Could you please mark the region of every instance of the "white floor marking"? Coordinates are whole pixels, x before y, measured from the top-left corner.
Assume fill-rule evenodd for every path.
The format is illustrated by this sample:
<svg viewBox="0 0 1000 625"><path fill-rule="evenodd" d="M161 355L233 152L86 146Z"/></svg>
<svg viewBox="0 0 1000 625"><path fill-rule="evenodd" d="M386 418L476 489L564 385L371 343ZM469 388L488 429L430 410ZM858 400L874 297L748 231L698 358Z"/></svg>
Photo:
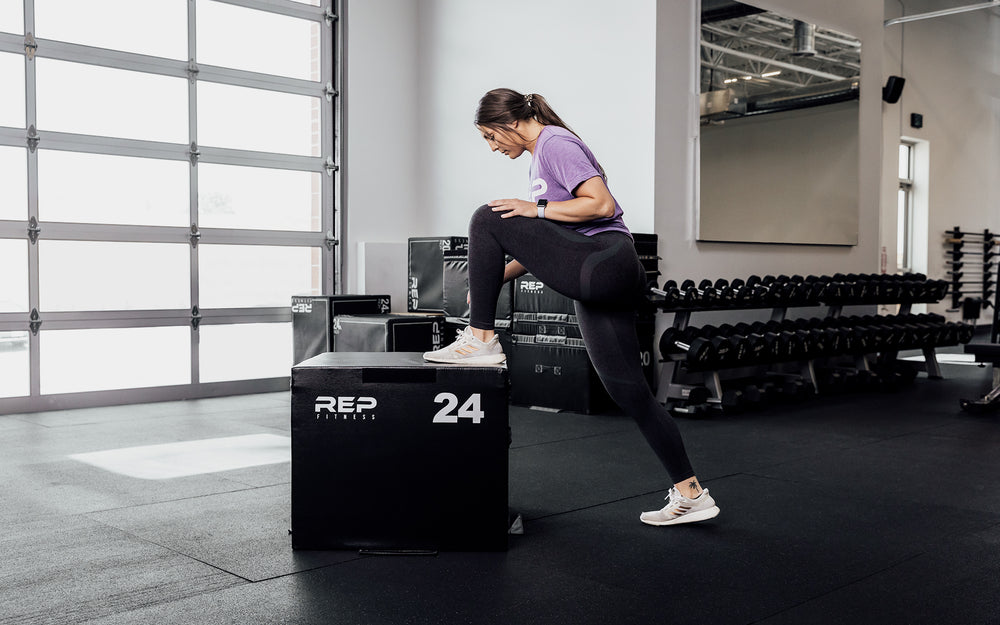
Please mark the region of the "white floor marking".
<svg viewBox="0 0 1000 625"><path fill-rule="evenodd" d="M936 355L937 363L972 365L978 364L975 360L975 354L965 354L941 353ZM901 358L901 360L920 362L925 362L924 355L918 355Z"/></svg>
<svg viewBox="0 0 1000 625"><path fill-rule="evenodd" d="M70 455L70 458L119 474L142 479L165 479L209 473L291 461L290 438L271 434L248 435L134 447Z"/></svg>

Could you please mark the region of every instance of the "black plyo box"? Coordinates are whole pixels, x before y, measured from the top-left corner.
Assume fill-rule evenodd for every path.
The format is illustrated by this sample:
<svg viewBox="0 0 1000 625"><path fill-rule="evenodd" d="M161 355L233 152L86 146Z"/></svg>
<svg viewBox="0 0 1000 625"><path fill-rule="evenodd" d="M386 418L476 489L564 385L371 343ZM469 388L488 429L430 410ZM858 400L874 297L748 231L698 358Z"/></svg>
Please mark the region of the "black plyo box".
<svg viewBox="0 0 1000 625"><path fill-rule="evenodd" d="M457 236L445 237L416 237L408 239L408 292L407 311L444 313L444 259L447 257L468 255L468 237Z"/></svg>
<svg viewBox="0 0 1000 625"><path fill-rule="evenodd" d="M292 546L296 549L344 549L494 551L507 549L508 513L508 384L506 367L470 367L425 363L419 353L324 353L292 368L291 448Z"/></svg>
<svg viewBox="0 0 1000 625"><path fill-rule="evenodd" d="M386 314L384 315L339 315L334 319L335 351L340 352L420 352L436 350L441 347L444 318L439 315L402 315Z"/></svg>
<svg viewBox="0 0 1000 625"><path fill-rule="evenodd" d="M611 401L592 365L581 339L560 338L566 343L547 342L558 337L513 335L513 350L508 360L511 383L511 404L532 406L590 414L601 411L611 406Z"/></svg>
<svg viewBox="0 0 1000 625"><path fill-rule="evenodd" d="M575 314L574 300L555 291L543 283L536 277L529 273L515 279L513 308L514 312L556 313Z"/></svg>
<svg viewBox="0 0 1000 625"><path fill-rule="evenodd" d="M360 295L340 294L342 295L293 296L291 305L293 340L293 363L298 363L324 352L334 351L334 339L333 324L335 316L341 314L383 314L391 310L390 295Z"/></svg>
<svg viewBox="0 0 1000 625"><path fill-rule="evenodd" d="M443 261L443 309L446 317L469 319L470 309L468 301L469 285L468 268L468 256L446 256ZM502 285L500 290L495 315L495 320L509 320L511 316L513 303L513 281Z"/></svg>

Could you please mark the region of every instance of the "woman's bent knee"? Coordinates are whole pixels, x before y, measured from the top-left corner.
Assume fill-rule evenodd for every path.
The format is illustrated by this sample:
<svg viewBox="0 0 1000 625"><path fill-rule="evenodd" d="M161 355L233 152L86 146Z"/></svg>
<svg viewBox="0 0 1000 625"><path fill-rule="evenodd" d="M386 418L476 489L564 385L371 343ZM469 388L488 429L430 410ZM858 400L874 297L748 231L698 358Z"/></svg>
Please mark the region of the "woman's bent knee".
<svg viewBox="0 0 1000 625"><path fill-rule="evenodd" d="M492 208L488 205L484 204L474 211L470 219L470 232L475 229L483 229L488 228L497 221L497 214L493 212Z"/></svg>

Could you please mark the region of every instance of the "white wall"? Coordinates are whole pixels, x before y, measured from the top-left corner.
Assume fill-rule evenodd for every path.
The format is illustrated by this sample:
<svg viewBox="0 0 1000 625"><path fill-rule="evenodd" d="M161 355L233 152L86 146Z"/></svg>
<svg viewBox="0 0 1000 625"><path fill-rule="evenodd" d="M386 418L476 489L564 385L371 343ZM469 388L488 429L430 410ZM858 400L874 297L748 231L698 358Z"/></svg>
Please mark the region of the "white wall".
<svg viewBox="0 0 1000 625"><path fill-rule="evenodd" d="M886 29L886 53L883 75L902 75L906 81L899 104L885 106L885 177L883 189L883 244L891 251L895 250L896 147L901 137L924 140L928 157L926 187L928 213L926 236L915 244L925 246L928 276L945 278L943 231L958 226L968 230L1000 230L1000 56L1000 9L990 9L895 25ZM885 0L886 18L925 13L942 9L939 2L927 0ZM910 114L915 112L924 115L924 128L910 128ZM945 312L946 305L930 308L935 312ZM992 310L983 319L991 319Z"/></svg>
<svg viewBox="0 0 1000 625"><path fill-rule="evenodd" d="M595 0L511 0L501 3L489 0L419 0L421 61L419 98L421 113L419 155L421 181L420 210L428 215L418 234L425 235L465 233L470 211L491 199L528 196L528 153L515 161L491 152L472 124L478 100L490 89L504 87L545 96L556 112L587 142L608 173L610 187L625 211L625 220L634 230L647 233L652 226L654 31L655 0L645 0L611 3Z"/></svg>
<svg viewBox="0 0 1000 625"><path fill-rule="evenodd" d="M410 0L349 0L346 13L348 27L347 48L346 103L347 109L345 165L343 177L346 182L348 222L343 235L346 258L343 292L358 292L358 244L362 242L404 242L422 221L416 194L418 183L417 157L419 120L417 107L418 73L417 3ZM375 284L371 292L386 292ZM400 281L405 284L405 266ZM393 301L393 309L399 309L398 302Z"/></svg>
<svg viewBox="0 0 1000 625"><path fill-rule="evenodd" d="M846 0L834 3L823 0L759 0L751 4L856 36L862 41L862 79L859 106L859 146L857 190L859 218L859 240L857 246L834 246L709 243L696 241L698 199L696 182L698 155L698 86L695 72L698 50L698 5L688 0L659 0L657 17L656 162L655 181L656 231L660 236L660 253L666 278L692 278L745 277L751 274L865 272L878 271L880 180L882 146L881 131L882 7L865 0Z"/></svg>

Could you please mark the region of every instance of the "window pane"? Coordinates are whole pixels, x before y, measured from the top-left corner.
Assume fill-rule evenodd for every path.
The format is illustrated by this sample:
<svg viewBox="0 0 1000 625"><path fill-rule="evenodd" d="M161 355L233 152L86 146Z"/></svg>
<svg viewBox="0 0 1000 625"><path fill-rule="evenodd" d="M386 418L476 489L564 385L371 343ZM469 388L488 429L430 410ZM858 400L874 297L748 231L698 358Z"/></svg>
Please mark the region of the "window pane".
<svg viewBox="0 0 1000 625"><path fill-rule="evenodd" d="M311 21L205 0L199 0L197 7L197 59L199 63L315 81L319 81L319 22Z"/></svg>
<svg viewBox="0 0 1000 625"><path fill-rule="evenodd" d="M900 179L908 180L911 178L910 171L910 159L911 147L907 144L901 144L899 148L899 164L898 166Z"/></svg>
<svg viewBox="0 0 1000 625"><path fill-rule="evenodd" d="M0 84L4 84L4 88L0 90L0 126L19 128L26 128L25 119L25 91L24 56L19 54L0 53ZM4 30L0 26L0 31Z"/></svg>
<svg viewBox="0 0 1000 625"><path fill-rule="evenodd" d="M182 244L63 241L41 240L39 245L40 299L41 308L46 311L87 310L190 309L189 263L190 259L190 246Z"/></svg>
<svg viewBox="0 0 1000 625"><path fill-rule="evenodd" d="M188 144L188 82L184 79L40 58L36 62L37 86L37 114L39 129L84 134Z"/></svg>
<svg viewBox="0 0 1000 625"><path fill-rule="evenodd" d="M28 312L28 258L27 241L11 240L0 239L0 295L0 312Z"/></svg>
<svg viewBox="0 0 1000 625"><path fill-rule="evenodd" d="M39 334L41 394L49 394L186 384L190 384L190 328L186 326L179 327L125 328L43 331ZM95 366L95 355L99 355L99 366Z"/></svg>
<svg viewBox="0 0 1000 625"><path fill-rule="evenodd" d="M141 0L141 9L137 9L135 0L35 0L36 37L150 55L178 59L187 59L187 3L182 0Z"/></svg>
<svg viewBox="0 0 1000 625"><path fill-rule="evenodd" d="M23 3L19 1L15 2L11 1L0 2L0 32L19 34L23 34Z"/></svg>
<svg viewBox="0 0 1000 625"><path fill-rule="evenodd" d="M199 223L202 227L314 231L321 230L320 210L321 202L321 175L317 173L210 164L200 164L199 169Z"/></svg>
<svg viewBox="0 0 1000 625"><path fill-rule="evenodd" d="M290 322L264 324L201 325L199 329L200 382L214 382L232 380L269 378L289 376L292 363L292 335Z"/></svg>
<svg viewBox="0 0 1000 625"><path fill-rule="evenodd" d="M319 282L318 267L314 267L313 258L320 253L318 248L291 247L274 247L243 245L209 245L201 244L199 250L200 307L205 308L220 308L266 306L280 306L285 307L293 294L318 294Z"/></svg>
<svg viewBox="0 0 1000 625"><path fill-rule="evenodd" d="M189 163L185 162L45 150L39 150L39 217L44 221L175 226L190 225Z"/></svg>
<svg viewBox="0 0 1000 625"><path fill-rule="evenodd" d="M27 205L27 154L26 149L13 147L0 147L0 202L0 219L13 220L26 220L28 216Z"/></svg>
<svg viewBox="0 0 1000 625"><path fill-rule="evenodd" d="M27 396L30 391L30 370L28 345L29 341L28 332L0 332L0 397L14 397Z"/></svg>
<svg viewBox="0 0 1000 625"><path fill-rule="evenodd" d="M198 82L198 129L200 145L312 156L320 156L319 109L319 98L204 82Z"/></svg>

